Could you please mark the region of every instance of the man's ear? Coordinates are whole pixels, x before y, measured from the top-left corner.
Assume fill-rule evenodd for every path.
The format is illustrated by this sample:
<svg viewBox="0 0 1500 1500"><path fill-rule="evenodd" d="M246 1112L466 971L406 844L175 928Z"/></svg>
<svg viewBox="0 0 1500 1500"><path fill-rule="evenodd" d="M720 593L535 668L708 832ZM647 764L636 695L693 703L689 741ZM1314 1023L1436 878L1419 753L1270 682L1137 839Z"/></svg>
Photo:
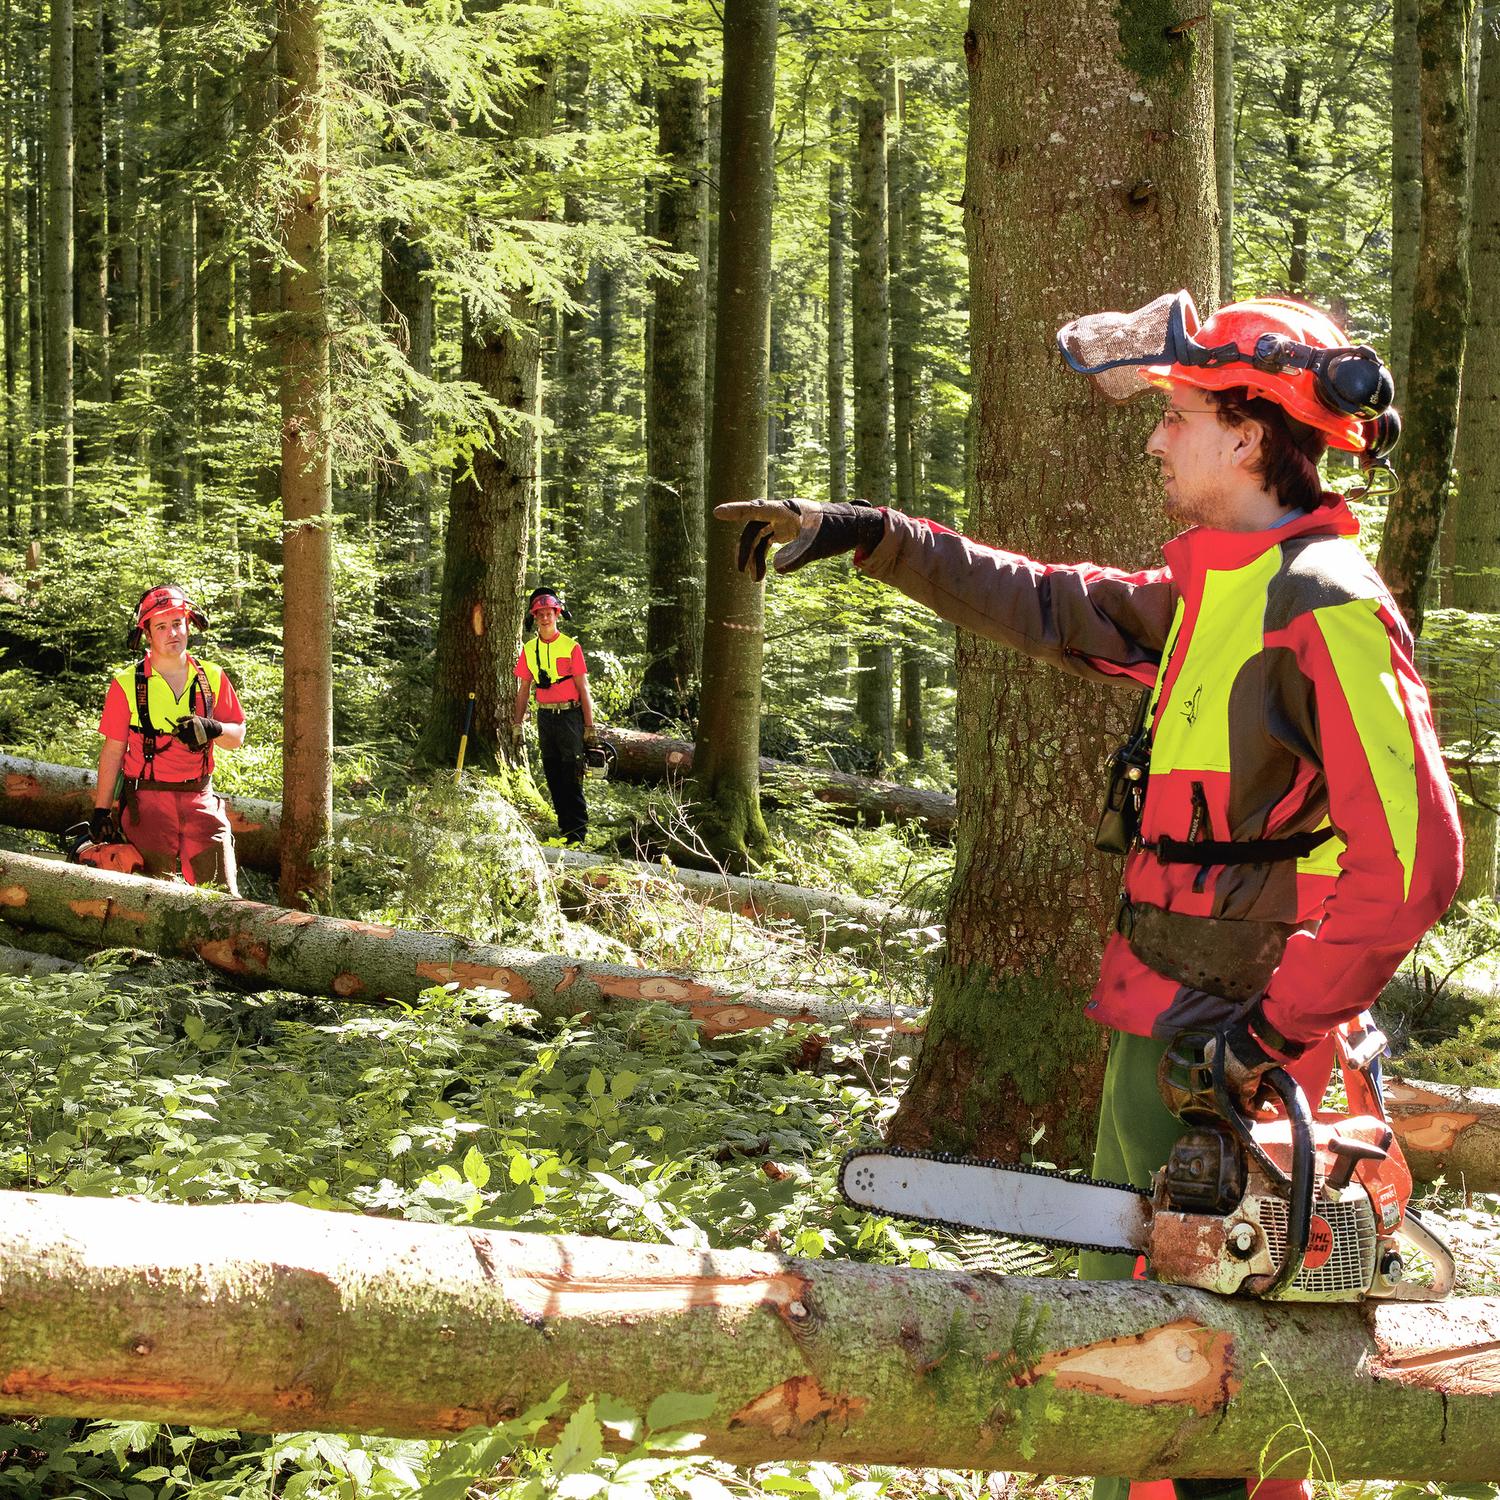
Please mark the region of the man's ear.
<svg viewBox="0 0 1500 1500"><path fill-rule="evenodd" d="M1231 462L1240 467L1249 467L1262 455L1265 438L1265 429L1263 424L1253 418L1247 417L1233 429L1235 440L1230 452Z"/></svg>

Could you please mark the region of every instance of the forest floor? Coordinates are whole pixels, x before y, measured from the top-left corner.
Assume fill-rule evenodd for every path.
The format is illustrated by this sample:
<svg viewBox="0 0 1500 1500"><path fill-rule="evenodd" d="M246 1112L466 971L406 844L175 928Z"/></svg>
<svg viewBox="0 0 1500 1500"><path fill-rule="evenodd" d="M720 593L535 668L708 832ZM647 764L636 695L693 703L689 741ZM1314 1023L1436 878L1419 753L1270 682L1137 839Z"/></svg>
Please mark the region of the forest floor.
<svg viewBox="0 0 1500 1500"><path fill-rule="evenodd" d="M1049 1276L1073 1275L1073 1255L982 1236L957 1236L855 1212L841 1201L834 1178L843 1151L878 1140L908 1077L911 1059L837 1032L809 1071L799 1028L783 1026L705 1041L677 1010L647 1007L621 1018L549 1023L498 994L435 989L413 1007L338 1005L284 993L230 993L190 967L114 954L58 976L0 979L0 1064L11 1085L0 1098L0 1187L194 1202L275 1201L548 1233L573 1233ZM952 851L907 828L850 826L820 811L772 815L774 878L915 905L925 920L873 956L814 943L793 923L756 924L660 889L560 894L534 849L548 823L520 818L484 776L416 782L383 774L378 755L342 766L340 807L373 814L339 837L337 899L340 914L574 954L750 976L760 985L924 1003ZM519 1444L498 1471L477 1467L477 1445L292 1434L270 1438L150 1424L13 1418L0 1428L0 1497L103 1496L113 1500L365 1496L531 1500L722 1500L764 1494L831 1500L1005 1500L1019 1495L1085 1500L1088 1481L922 1469L878 1469L790 1461L742 1470L683 1454L647 1479L605 1454L598 1393L576 1392L567 1440L550 1449ZM1495 1085L1499 1019L1459 987L1500 949L1500 920L1489 905L1455 917L1418 951L1419 999L1388 1023L1424 1076ZM1500 1294L1500 1201L1441 1184L1425 1197L1456 1240L1463 1294ZM681 817L668 793L589 783L595 844L607 847L639 819ZM1412 1500L1439 1487L1343 1484L1322 1474L1324 1493ZM14 753L65 760L55 719L46 734L15 736ZM273 781L242 772L236 791L275 797ZM77 709L68 739L92 749L91 723ZM245 894L272 898L269 880L251 871ZM6 829L9 847L38 848L45 839ZM1465 1487L1454 1496L1500 1495L1494 1487Z"/></svg>

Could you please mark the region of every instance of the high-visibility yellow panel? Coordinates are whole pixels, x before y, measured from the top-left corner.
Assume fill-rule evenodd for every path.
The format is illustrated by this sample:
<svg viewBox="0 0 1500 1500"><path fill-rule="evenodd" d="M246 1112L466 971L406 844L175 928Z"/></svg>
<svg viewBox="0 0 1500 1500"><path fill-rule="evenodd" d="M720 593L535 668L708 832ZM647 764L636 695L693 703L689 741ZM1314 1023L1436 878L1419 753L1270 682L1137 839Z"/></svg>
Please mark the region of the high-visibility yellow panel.
<svg viewBox="0 0 1500 1500"><path fill-rule="evenodd" d="M1313 611L1349 707L1383 807L1391 840L1403 872L1403 897L1409 893L1414 864L1418 819L1418 795L1413 739L1391 658L1390 638L1376 614L1378 600L1355 600Z"/></svg>
<svg viewBox="0 0 1500 1500"><path fill-rule="evenodd" d="M1341 872L1339 860L1347 846L1342 838L1336 833L1306 856L1298 859L1296 868L1299 875L1338 876ZM1312 832L1318 832L1330 827L1330 821L1326 816Z"/></svg>
<svg viewBox="0 0 1500 1500"><path fill-rule="evenodd" d="M1264 613L1267 587L1282 565L1281 549L1273 546L1252 562L1232 571L1209 571L1205 577L1202 600L1184 660L1157 725L1152 754L1152 771L1230 771L1229 698L1240 669L1263 650Z"/></svg>

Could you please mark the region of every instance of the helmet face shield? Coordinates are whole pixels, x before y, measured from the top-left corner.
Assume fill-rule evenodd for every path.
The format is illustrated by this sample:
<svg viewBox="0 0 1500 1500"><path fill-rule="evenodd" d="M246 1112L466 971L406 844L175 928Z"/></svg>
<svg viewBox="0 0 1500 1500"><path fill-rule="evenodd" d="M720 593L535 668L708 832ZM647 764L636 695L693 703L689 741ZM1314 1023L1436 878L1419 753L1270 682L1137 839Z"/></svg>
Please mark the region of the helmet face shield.
<svg viewBox="0 0 1500 1500"><path fill-rule="evenodd" d="M1098 391L1112 402L1123 403L1149 393L1152 387L1141 376L1142 367L1201 362L1193 356L1200 349L1193 337L1200 324L1191 295L1184 290L1163 295L1134 312L1108 312L1086 315L1065 325L1057 334L1058 346L1071 369L1089 377Z"/></svg>

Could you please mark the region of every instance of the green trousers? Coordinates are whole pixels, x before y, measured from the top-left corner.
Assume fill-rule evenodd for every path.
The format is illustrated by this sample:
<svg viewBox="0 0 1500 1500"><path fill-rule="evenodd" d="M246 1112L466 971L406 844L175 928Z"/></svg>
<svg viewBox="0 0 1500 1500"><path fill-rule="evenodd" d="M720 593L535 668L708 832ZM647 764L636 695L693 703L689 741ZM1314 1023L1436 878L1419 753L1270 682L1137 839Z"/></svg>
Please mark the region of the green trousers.
<svg viewBox="0 0 1500 1500"><path fill-rule="evenodd" d="M1155 1039L1112 1031L1091 1174L1097 1178L1146 1189L1187 1127L1163 1104L1156 1083L1157 1069L1168 1043ZM1085 1251L1079 1257L1079 1279L1101 1281L1132 1278L1136 1256ZM1174 1481L1180 1500L1230 1500L1246 1495L1243 1480ZM1107 1476L1094 1481L1093 1500L1127 1500L1131 1481Z"/></svg>

